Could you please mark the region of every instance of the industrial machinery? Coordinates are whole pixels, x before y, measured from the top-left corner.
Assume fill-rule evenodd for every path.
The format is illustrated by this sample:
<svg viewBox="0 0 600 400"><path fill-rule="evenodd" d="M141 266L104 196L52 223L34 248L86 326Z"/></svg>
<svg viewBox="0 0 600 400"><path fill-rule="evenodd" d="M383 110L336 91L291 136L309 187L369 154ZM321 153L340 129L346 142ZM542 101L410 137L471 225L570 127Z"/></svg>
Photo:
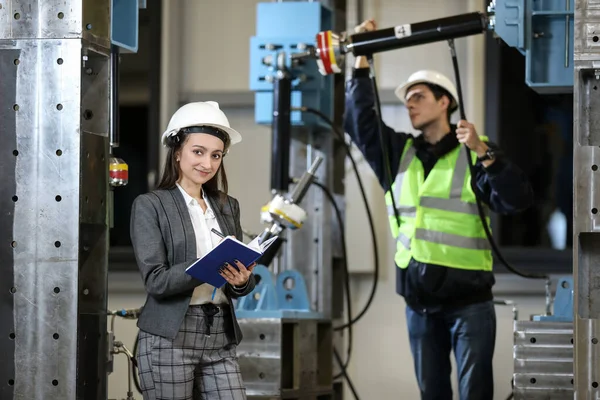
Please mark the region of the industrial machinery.
<svg viewBox="0 0 600 400"><path fill-rule="evenodd" d="M341 309L335 309L333 298L342 292L333 293L333 274L342 272L334 265L342 252L335 241L339 234L333 210L322 191L311 189L311 182L316 181L325 187L332 187L336 173L344 167L330 157L334 154L334 141L329 128L323 129L314 117L292 110L292 106L310 105L330 118L334 118L334 79L319 74L315 63L292 59L293 55L301 53L305 45L312 43L316 32L336 28L333 9L320 2L281 2L277 3L258 3L257 8L257 32L250 42L250 86L256 93L256 123L272 125L271 187L274 197L263 209L262 219L267 225L260 238L279 235L281 252L268 254L253 271L259 281L253 293L239 301L235 310L245 337L237 351L249 398L333 399L333 336L332 319L342 315ZM293 177L298 177L307 170L291 192L287 195ZM337 96L344 96L338 89Z"/></svg>
<svg viewBox="0 0 600 400"><path fill-rule="evenodd" d="M598 209L593 197L600 139L595 131L595 93L600 78L597 27L600 11L595 0L540 1L528 0L492 1L486 13L473 13L350 35L334 33L345 29L334 8L322 2L274 2L257 4L257 35L251 39L250 87L256 94L256 122L273 126L272 200L263 210L263 221L269 224L261 236L279 235L281 253L267 255L254 271L259 281L254 293L238 302L236 311L246 338L237 351L250 398L331 399L339 395L333 378L336 353L333 322L343 316L341 285L331 283L343 280L343 243L337 219L341 205L329 208L326 187L341 197L342 159L334 156L343 142L334 140L328 120L339 125L345 55L366 55L492 31L510 45L519 49L527 59L527 83L540 93L575 92L575 236L573 280L560 279L553 314L515 323L515 398L570 398L590 399L598 397L598 327L600 316L595 238ZM5 287L0 296L0 352L11 356L0 365L0 398L106 399L106 376L114 353L132 353L106 333L106 290L110 189L127 183L126 163L112 158L110 148L118 145L114 104L119 48L137 51L137 6L145 2L119 0L11 0L0 3L0 134L5 150L0 159L2 175L2 230L5 241L0 269Z"/></svg>
<svg viewBox="0 0 600 400"><path fill-rule="evenodd" d="M0 226L4 243L1 252L2 289L0 296L0 351L3 355L0 371L0 399L107 399L107 364L111 358L107 337L107 282L110 187L126 185L125 164L119 160L109 173L110 147L118 145L114 121L115 100L114 68L117 64L117 46L137 52L138 7L145 2L121 0L11 0L0 2L0 138L5 149L0 157L2 222Z"/></svg>
<svg viewBox="0 0 600 400"><path fill-rule="evenodd" d="M597 41L593 26L574 18L587 18L589 1L559 2L515 1L491 1L486 13L476 12L348 35L324 26L331 21L324 5L312 2L262 3L257 6L257 35L251 39L251 89L256 92L255 114L257 123L273 125L272 189L287 190L289 161L287 155L314 148L306 141L319 136L324 120L311 118L317 115L332 116L331 82L322 77L343 73L346 55L371 56L376 53L434 42L454 39L491 31L508 44L517 48L526 57L526 83L540 94L575 92L576 104L590 105L591 85L583 91L577 86L573 87L573 53L583 52L582 45L593 46ZM550 308L549 286L546 282L548 302L545 315L536 316L530 321L515 321L515 351L514 398L572 398L574 387L581 398L591 398L597 387L594 363L583 354L596 354L588 347L596 344L595 327L589 320L598 317L591 290L578 284L591 285L591 259L578 257L589 267L582 276L575 262L575 280L560 278L552 315ZM326 288L327 278L306 270L306 257L288 257L282 271L274 267L275 278L266 268L260 269L261 283L254 292L255 299L239 303L243 327L253 339L242 346L240 356L251 397L297 398L311 394L309 380L291 379L290 362L308 357L308 348L301 345L287 347L298 335L284 329L286 323L294 326L319 311L320 302L308 308L304 302L286 304L283 300L289 290L282 285L288 275L305 276L314 300L317 287ZM579 143L589 143L585 150L579 147L574 151L591 164L577 170L575 177L584 174L587 183L596 169L592 162L595 141L591 136L591 131L586 124ZM579 295L580 311L577 320L581 326L574 336L571 309L573 294L583 289ZM576 214L576 230L591 231L592 216ZM573 371L573 344L585 350L579 359L575 356L575 375ZM276 375L259 374L258 379L251 377L266 368L278 366ZM595 69L593 74L576 72L575 77L598 78L600 74ZM283 249L294 254L300 245L291 243ZM584 195L589 204L587 189L583 195L576 189L575 203ZM292 112L313 107L313 115ZM293 367L301 377L304 365L294 363ZM327 259L321 259L320 268L332 268ZM264 333L269 329L276 332L268 342ZM310 298L309 293L297 292L292 297ZM331 180L333 171L324 170L321 175ZM577 27L579 42L574 43L573 26ZM269 352L268 364L259 357ZM596 213L593 203L586 210ZM585 247L592 251L591 238ZM316 33L312 41L307 32ZM586 60L596 60L587 53ZM311 156L302 163L310 164ZM575 247L575 260L580 249Z"/></svg>
<svg viewBox="0 0 600 400"><path fill-rule="evenodd" d="M359 33L348 36L330 31L321 31L316 35L315 45L307 47L299 57L315 58L323 75L341 72L347 54L368 56L376 53L451 39L464 37L490 31L510 46L514 47L525 56L526 64L525 78L527 85L541 94L571 92L573 87L574 0L552 1L520 0L516 1L500 0L491 0L486 13L475 12L415 23L399 25L370 32Z"/></svg>

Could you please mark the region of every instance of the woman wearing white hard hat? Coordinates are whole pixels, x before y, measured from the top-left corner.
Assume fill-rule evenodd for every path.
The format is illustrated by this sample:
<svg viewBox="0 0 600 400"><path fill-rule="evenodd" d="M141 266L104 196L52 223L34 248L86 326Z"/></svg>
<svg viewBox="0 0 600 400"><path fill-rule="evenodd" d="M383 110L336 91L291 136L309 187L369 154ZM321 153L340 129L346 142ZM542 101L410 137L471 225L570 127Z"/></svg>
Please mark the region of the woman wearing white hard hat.
<svg viewBox="0 0 600 400"><path fill-rule="evenodd" d="M489 217L481 220L478 212L477 199L487 206L484 210L504 214L515 214L533 205L533 192L526 175L483 136L479 136L473 124L464 120L451 125L450 115L456 110L460 100L455 86L448 77L438 71L426 70L414 72L395 92L406 108L397 112L408 113L412 127L420 134L415 135L395 130L384 123L375 113L375 95L369 75L370 65L364 57L359 57L346 89L345 130L352 138L372 168L384 191L391 234L396 243L394 259L396 274L396 292L405 299L406 308L386 320L405 313L409 339L405 345L410 346L420 394L403 396L423 400L453 398L451 379L451 353L455 356L459 399L490 400L494 398L493 360L496 332L496 318L492 290L495 280L493 272L493 259L483 223L489 224ZM372 20L359 25L358 30L372 31L377 28ZM382 129L384 144L380 140L379 125ZM467 158L467 153L474 162L472 169ZM465 153L464 144L471 151Z"/></svg>
<svg viewBox="0 0 600 400"><path fill-rule="evenodd" d="M232 299L247 295L255 288L255 280L252 271L254 265L246 266L236 260L236 268L228 264L221 267L220 274L227 282L221 289L197 280L185 272L186 268L214 248L224 236L232 235L242 240L239 202L227 194L227 181L223 161L231 146L241 141L241 135L231 127L226 116L216 103L211 101L186 104L175 112L162 136L161 143L169 149L162 177L156 190L138 197L133 204L131 218L131 237L136 259L148 296L139 320L138 357L140 384L145 399L247 399L236 355L236 347L243 337L233 310Z"/></svg>

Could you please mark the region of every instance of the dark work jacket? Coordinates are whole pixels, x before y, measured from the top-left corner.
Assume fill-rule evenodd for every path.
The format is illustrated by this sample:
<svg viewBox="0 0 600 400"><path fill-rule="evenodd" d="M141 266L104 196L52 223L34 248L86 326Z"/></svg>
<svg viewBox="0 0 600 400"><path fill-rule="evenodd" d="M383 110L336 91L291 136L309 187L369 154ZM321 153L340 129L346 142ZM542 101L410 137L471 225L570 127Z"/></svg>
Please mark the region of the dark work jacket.
<svg viewBox="0 0 600 400"><path fill-rule="evenodd" d="M435 312L490 300L493 298L492 290L495 280L492 272L464 270L422 263L412 259L406 269L397 268L397 293L405 298L406 304L417 311L426 312ZM344 129L349 134L368 162L378 179L383 189L387 192L391 186L386 178L384 158L381 148L374 105L374 95L368 73L368 69L359 69L353 71L353 77L346 83L346 100L344 120ZM497 157L494 163L486 168L476 161L474 190L479 198L493 211L500 214L511 214L524 210L533 204L533 190L527 178L521 170L504 157L496 145L488 142L488 146L496 151ZM421 135L415 138L416 155L422 164L427 176L439 158L460 145L454 133L456 127L452 125L452 132L434 145L428 144ZM383 123L383 138L388 141L388 150L392 179L397 175L402 151L410 134L397 132ZM460 156L467 156L462 150Z"/></svg>

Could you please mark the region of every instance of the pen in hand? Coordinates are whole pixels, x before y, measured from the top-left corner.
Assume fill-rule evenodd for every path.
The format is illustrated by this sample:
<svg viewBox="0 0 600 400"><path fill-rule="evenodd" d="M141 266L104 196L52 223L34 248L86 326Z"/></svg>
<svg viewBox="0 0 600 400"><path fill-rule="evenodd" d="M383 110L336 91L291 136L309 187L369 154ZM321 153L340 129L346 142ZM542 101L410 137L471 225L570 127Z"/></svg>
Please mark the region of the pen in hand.
<svg viewBox="0 0 600 400"><path fill-rule="evenodd" d="M223 238L224 240L225 236L223 234L214 228L212 228L211 231L212 232L214 233L221 238Z"/></svg>

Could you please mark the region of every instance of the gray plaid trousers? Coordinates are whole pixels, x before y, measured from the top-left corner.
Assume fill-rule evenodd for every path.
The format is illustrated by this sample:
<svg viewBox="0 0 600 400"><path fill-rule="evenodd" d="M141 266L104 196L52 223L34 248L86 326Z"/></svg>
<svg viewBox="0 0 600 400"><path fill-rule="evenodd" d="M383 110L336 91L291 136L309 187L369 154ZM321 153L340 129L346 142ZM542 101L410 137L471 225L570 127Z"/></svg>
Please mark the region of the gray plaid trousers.
<svg viewBox="0 0 600 400"><path fill-rule="evenodd" d="M209 336L206 335L207 331L202 308L198 306L191 306L187 312L179 332L174 340L139 331L138 360L140 383L144 400L246 400L246 394L237 359L235 344L229 342L225 333L225 320L231 318L228 311L224 316L222 309L215 315Z"/></svg>

